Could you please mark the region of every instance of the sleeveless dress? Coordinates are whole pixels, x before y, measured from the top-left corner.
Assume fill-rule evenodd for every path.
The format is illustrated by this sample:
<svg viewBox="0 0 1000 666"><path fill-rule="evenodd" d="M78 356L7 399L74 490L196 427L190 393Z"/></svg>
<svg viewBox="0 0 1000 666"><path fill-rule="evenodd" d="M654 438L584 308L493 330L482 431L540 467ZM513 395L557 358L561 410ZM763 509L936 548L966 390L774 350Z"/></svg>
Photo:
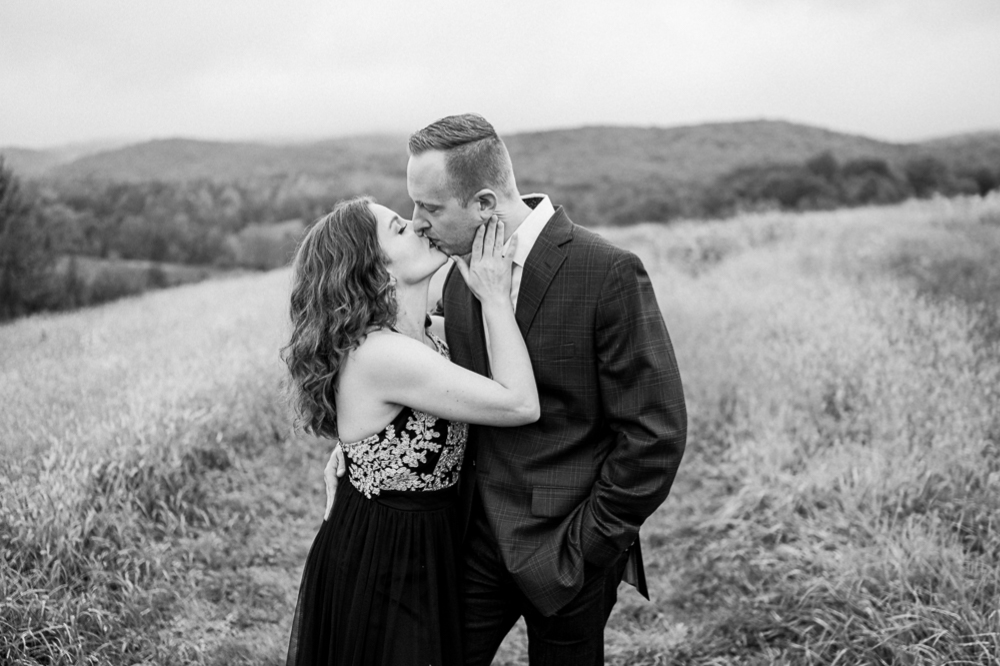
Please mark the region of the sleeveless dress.
<svg viewBox="0 0 1000 666"><path fill-rule="evenodd" d="M462 663L458 565L459 545L456 526L457 483L469 427L406 407L380 432L355 443L342 443L348 471L338 484L332 513L320 528L309 553L302 578L287 659L287 665L446 666ZM427 331L438 352L448 358L446 343Z"/></svg>

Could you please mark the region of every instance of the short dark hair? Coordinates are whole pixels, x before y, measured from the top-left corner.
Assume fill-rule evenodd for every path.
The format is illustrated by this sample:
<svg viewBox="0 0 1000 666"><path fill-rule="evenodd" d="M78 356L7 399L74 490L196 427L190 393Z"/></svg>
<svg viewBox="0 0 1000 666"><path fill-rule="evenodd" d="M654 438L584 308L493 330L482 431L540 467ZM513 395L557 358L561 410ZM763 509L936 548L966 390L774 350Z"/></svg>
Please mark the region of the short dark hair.
<svg viewBox="0 0 1000 666"><path fill-rule="evenodd" d="M491 124L482 115L468 113L441 118L411 135L408 144L409 153L415 156L431 150L444 151L446 168L452 192L464 207L478 191L484 188L495 189L499 194L511 195L515 192L509 156L506 147Z"/></svg>

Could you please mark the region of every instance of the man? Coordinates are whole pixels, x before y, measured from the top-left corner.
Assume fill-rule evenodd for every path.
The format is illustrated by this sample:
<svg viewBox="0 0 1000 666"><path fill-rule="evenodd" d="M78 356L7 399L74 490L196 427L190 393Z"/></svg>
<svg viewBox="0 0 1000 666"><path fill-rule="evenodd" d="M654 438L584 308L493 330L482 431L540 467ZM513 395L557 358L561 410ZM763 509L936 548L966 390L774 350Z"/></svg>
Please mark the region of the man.
<svg viewBox="0 0 1000 666"><path fill-rule="evenodd" d="M470 252L475 230L494 214L505 223L507 240L517 234L512 279L512 303L534 367L541 405L541 418L534 424L515 428L471 427L460 484L464 537L463 601L466 665L487 666L512 625L523 615L528 629L530 664L603 664L603 632L623 574L647 597L638 540L638 527L666 498L680 462L686 439L686 414L680 378L669 338L649 279L638 257L573 224L562 207L554 208L547 196L520 197L506 146L482 116L467 114L440 119L410 137L407 187L414 204L413 228L458 261ZM453 269L445 281L442 300L447 339L454 362L485 375L490 374L487 335L478 301Z"/></svg>

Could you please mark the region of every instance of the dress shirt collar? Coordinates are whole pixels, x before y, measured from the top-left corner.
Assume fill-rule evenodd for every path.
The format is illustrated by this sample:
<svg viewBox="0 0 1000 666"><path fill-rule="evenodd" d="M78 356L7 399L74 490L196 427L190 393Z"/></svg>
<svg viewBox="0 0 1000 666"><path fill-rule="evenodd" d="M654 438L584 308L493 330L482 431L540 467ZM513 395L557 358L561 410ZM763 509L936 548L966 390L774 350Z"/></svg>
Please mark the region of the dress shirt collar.
<svg viewBox="0 0 1000 666"><path fill-rule="evenodd" d="M540 234L548 221L555 213L554 207L547 195L541 194L531 194L521 197L533 210L523 221L505 245L505 249L509 246L510 240L516 236L518 240L513 259L513 263L523 268L526 260Z"/></svg>

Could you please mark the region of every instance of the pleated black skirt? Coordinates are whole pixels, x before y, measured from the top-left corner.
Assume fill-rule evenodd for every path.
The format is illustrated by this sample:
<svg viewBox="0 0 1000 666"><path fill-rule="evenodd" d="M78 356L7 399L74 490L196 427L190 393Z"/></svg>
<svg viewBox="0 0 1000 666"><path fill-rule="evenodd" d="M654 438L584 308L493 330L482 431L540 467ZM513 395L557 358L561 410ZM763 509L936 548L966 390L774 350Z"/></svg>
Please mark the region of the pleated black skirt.
<svg viewBox="0 0 1000 666"><path fill-rule="evenodd" d="M457 494L454 487L435 491L385 491L369 500L344 477L338 485L332 515L322 524L307 558L294 617L287 661L288 666L336 665L341 666L453 666L461 663L461 623L458 598L458 545L455 531Z"/></svg>

